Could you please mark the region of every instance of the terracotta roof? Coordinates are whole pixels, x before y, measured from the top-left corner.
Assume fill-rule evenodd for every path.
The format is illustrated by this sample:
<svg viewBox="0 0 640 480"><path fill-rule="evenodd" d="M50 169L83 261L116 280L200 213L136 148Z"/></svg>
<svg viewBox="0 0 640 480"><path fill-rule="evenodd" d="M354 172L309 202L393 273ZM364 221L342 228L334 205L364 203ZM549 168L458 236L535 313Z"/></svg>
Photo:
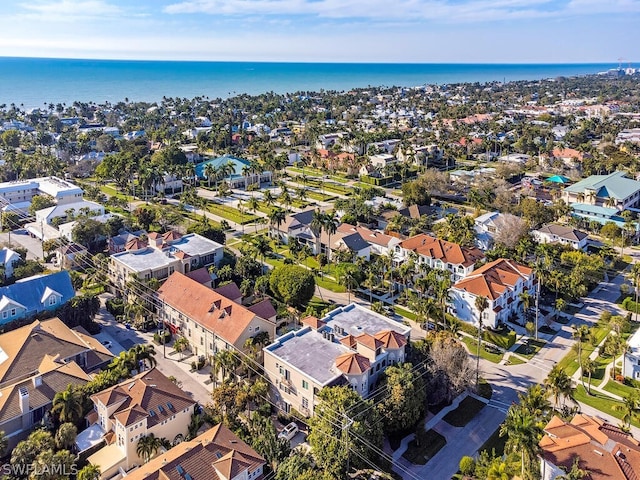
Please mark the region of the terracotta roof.
<svg viewBox="0 0 640 480"><path fill-rule="evenodd" d="M375 351L378 347L379 348L383 346L383 342L375 337L369 334L365 333L355 337L356 342L365 346Z"/></svg>
<svg viewBox="0 0 640 480"><path fill-rule="evenodd" d="M188 254L180 250L176 252L175 251L174 256L179 259L184 259L192 257Z"/></svg>
<svg viewBox="0 0 640 480"><path fill-rule="evenodd" d="M106 406L120 403L111 416L126 426L137 422L147 417L147 429L171 417L174 413L194 406L195 402L189 395L179 388L158 370L156 368L143 372L134 377L103 391L91 396L92 401L101 403Z"/></svg>
<svg viewBox="0 0 640 480"><path fill-rule="evenodd" d="M365 227L355 226L346 223L342 223L338 228L338 232L349 234L355 233L359 233L362 239L369 243L387 247L390 241L395 238L378 231L371 230Z"/></svg>
<svg viewBox="0 0 640 480"><path fill-rule="evenodd" d="M148 234L148 238L154 240L155 240L161 237L162 236L158 233L156 232L152 232Z"/></svg>
<svg viewBox="0 0 640 480"><path fill-rule="evenodd" d="M403 335L399 333L392 330L385 330L375 334L374 337L378 340L382 342L382 346L386 349L397 349L401 348L406 345L407 341Z"/></svg>
<svg viewBox="0 0 640 480"><path fill-rule="evenodd" d="M340 339L340 343L350 348L355 348L357 344L355 337L349 334L344 337Z"/></svg>
<svg viewBox="0 0 640 480"><path fill-rule="evenodd" d="M192 440L179 444L163 454L158 455L149 462L128 473L128 480L184 480L186 474L196 480L200 479L215 480L227 480L239 475L245 470L252 472L266 464L266 460L221 423ZM261 480L264 475L252 477ZM180 465L183 475L177 470Z"/></svg>
<svg viewBox="0 0 640 480"><path fill-rule="evenodd" d="M174 272L158 290L159 296L166 304L182 313L200 325L213 332L227 342L235 345L257 314L178 272Z"/></svg>
<svg viewBox="0 0 640 480"><path fill-rule="evenodd" d="M140 250L146 248L148 244L144 241L137 238L136 238L129 241L125 244L125 250L130 251Z"/></svg>
<svg viewBox="0 0 640 480"><path fill-rule="evenodd" d="M483 266L476 270L470 275L454 284L454 288L464 290L477 296L484 296L491 300L494 300L501 296L504 292L514 287L519 279L528 279L532 273L532 269L509 260L503 259L498 259Z"/></svg>
<svg viewBox="0 0 640 480"><path fill-rule="evenodd" d="M314 316L308 316L301 319L301 323L309 326L315 330L317 330L323 326L327 324L326 323Z"/></svg>
<svg viewBox="0 0 640 480"><path fill-rule="evenodd" d="M345 374L361 374L368 371L370 368L370 361L365 357L356 353L347 352L337 357L335 361L337 370L338 369Z"/></svg>
<svg viewBox="0 0 640 480"><path fill-rule="evenodd" d="M173 241L178 240L182 238L182 234L174 230L170 230L162 235L162 237L164 242L169 242Z"/></svg>
<svg viewBox="0 0 640 480"><path fill-rule="evenodd" d="M74 357L79 354L94 349L98 355L89 359L94 363L88 363L86 368L89 370L111 359L113 355L96 341L70 329L58 317L42 321L35 321L30 324L0 335L0 348L9 358L0 364L0 384L4 383L30 375L37 371L45 355L57 356L61 360Z"/></svg>
<svg viewBox="0 0 640 480"><path fill-rule="evenodd" d="M422 256L439 260L455 265L462 265L466 267L470 266L484 258L484 254L477 247L463 247L455 243L443 240L424 234L419 234L400 243L401 247L406 250L413 251Z"/></svg>
<svg viewBox="0 0 640 480"><path fill-rule="evenodd" d="M618 428L597 418L578 413L569 424L555 415L545 428L545 436L540 440L541 454L545 460L556 466L570 469L575 458L580 458L579 467L590 472L586 479L595 480L637 480L640 476L640 444L630 436Z"/></svg>

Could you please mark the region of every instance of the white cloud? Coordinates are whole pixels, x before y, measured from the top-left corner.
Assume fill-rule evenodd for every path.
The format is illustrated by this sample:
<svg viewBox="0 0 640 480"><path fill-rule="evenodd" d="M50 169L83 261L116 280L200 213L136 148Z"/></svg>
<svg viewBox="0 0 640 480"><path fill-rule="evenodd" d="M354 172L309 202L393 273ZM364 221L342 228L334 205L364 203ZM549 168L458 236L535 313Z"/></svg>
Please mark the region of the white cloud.
<svg viewBox="0 0 640 480"><path fill-rule="evenodd" d="M54 0L50 1L42 1L20 4L22 11L15 16L22 20L39 20L45 22L63 22L68 23L93 19L113 19L122 17L126 14L132 14L120 6L104 0Z"/></svg>
<svg viewBox="0 0 640 480"><path fill-rule="evenodd" d="M567 5L553 0L470 0L454 3L448 0L320 0L316 1L300 0L187 0L170 4L163 9L166 14L190 14L201 13L222 16L239 16L256 15L279 16L307 16L339 19L364 18L374 20L403 19L407 21L433 20L448 23L494 21L555 17L609 13L627 13L640 11L640 0L571 0Z"/></svg>

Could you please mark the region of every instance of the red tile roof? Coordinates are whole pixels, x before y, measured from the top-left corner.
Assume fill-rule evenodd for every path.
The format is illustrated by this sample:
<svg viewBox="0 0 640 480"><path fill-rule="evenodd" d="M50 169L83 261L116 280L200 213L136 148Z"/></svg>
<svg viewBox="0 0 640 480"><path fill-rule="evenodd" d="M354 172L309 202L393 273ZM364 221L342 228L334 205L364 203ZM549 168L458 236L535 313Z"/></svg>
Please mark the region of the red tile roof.
<svg viewBox="0 0 640 480"><path fill-rule="evenodd" d="M355 337L356 342L365 346L374 351L378 348L383 347L383 342L370 334L365 333Z"/></svg>
<svg viewBox="0 0 640 480"><path fill-rule="evenodd" d="M348 353L350 352L339 355L336 359L336 366L343 374L361 374L367 372L370 368L370 361L365 357L356 353Z"/></svg>
<svg viewBox="0 0 640 480"><path fill-rule="evenodd" d="M506 291L514 287L519 279L527 280L532 273L532 269L509 260L503 259L498 259L481 267L465 278L455 283L453 287L460 290L464 290L477 296L484 296L491 300L497 299Z"/></svg>
<svg viewBox="0 0 640 480"><path fill-rule="evenodd" d="M317 330L323 326L325 325L325 323L314 316L308 316L301 319L301 323L309 326L315 330Z"/></svg>
<svg viewBox="0 0 640 480"><path fill-rule="evenodd" d="M463 247L458 244L439 239L425 234L419 234L400 243L401 247L406 250L413 251L422 256L439 260L454 265L462 265L466 267L470 266L484 258L482 251L475 247Z"/></svg>
<svg viewBox="0 0 640 480"><path fill-rule="evenodd" d="M379 332L374 335L376 339L382 342L382 346L386 349L397 349L401 348L406 345L407 341L403 335L399 333L392 330L384 330Z"/></svg>
<svg viewBox="0 0 640 480"><path fill-rule="evenodd" d="M174 272L158 290L159 296L163 302L185 315L200 325L213 332L230 344L236 344L256 315L244 306L240 305L178 272Z"/></svg>

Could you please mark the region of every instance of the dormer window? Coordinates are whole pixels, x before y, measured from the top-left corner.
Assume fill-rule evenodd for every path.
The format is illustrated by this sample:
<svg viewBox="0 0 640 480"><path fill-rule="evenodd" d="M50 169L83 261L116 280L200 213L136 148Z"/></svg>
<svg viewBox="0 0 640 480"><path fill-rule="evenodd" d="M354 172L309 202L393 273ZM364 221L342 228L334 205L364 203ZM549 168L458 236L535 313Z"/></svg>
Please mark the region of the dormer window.
<svg viewBox="0 0 640 480"><path fill-rule="evenodd" d="M49 297L49 302L47 303L51 306L56 304L57 302L57 298L53 295Z"/></svg>

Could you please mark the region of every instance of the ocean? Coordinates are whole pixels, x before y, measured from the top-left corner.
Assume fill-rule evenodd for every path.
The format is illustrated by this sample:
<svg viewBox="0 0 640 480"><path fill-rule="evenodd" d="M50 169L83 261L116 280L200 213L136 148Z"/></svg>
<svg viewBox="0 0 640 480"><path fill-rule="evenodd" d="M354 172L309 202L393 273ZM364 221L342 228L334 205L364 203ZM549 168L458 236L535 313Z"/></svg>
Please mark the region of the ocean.
<svg viewBox="0 0 640 480"><path fill-rule="evenodd" d="M360 63L295 63L139 61L23 58L0 57L0 104L14 104L28 109L52 103L94 102L143 101L154 102L166 97L192 98L198 96L213 98L225 98L244 93L257 94L266 92L289 93L298 91L347 90L352 88L374 86L399 86L410 87L427 84L527 80L593 74L617 66L609 64L382 64Z"/></svg>

